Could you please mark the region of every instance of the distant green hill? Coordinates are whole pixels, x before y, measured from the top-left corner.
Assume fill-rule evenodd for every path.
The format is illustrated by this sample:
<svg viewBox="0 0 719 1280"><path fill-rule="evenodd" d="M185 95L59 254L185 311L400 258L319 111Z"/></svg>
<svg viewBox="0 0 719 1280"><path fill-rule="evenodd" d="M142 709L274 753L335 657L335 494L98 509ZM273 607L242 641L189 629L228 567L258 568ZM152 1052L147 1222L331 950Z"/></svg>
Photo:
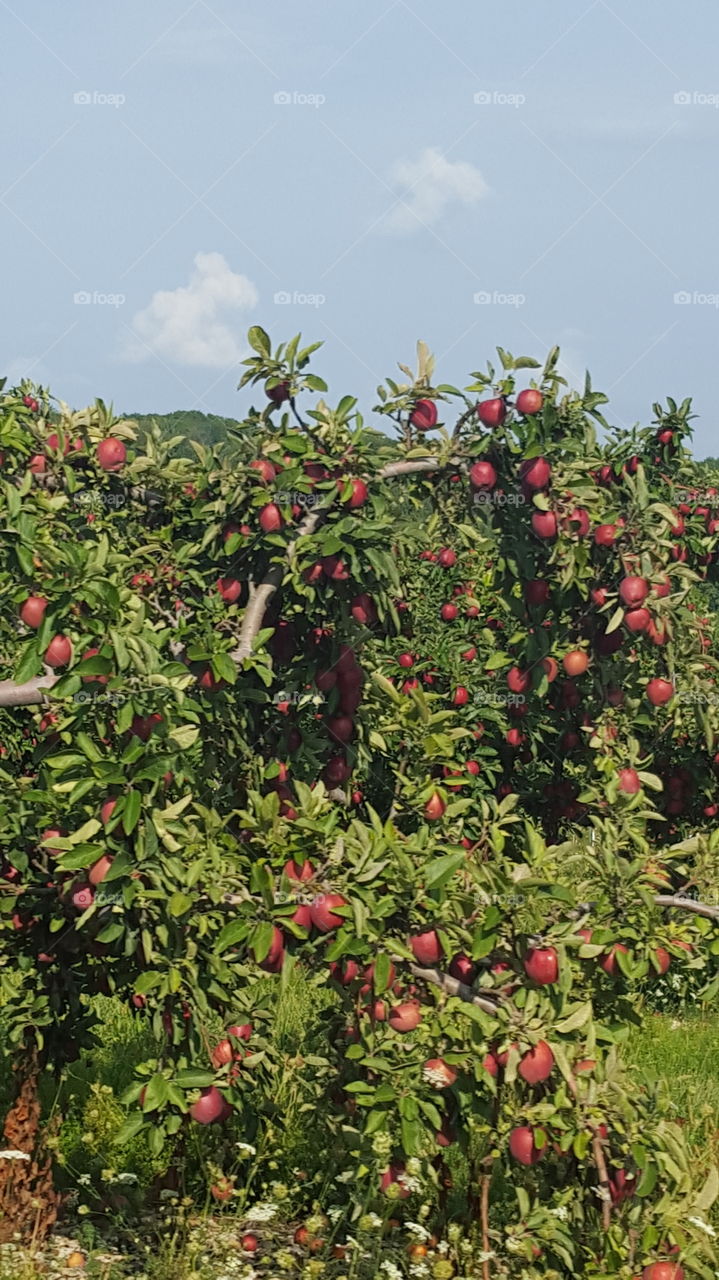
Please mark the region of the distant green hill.
<svg viewBox="0 0 719 1280"><path fill-rule="evenodd" d="M141 428L149 428L154 422L158 425L165 437L182 435L208 447L218 444L226 439L230 428L239 426L237 420L195 410L183 411L179 410L165 414L146 414L128 413L126 417L136 420Z"/></svg>

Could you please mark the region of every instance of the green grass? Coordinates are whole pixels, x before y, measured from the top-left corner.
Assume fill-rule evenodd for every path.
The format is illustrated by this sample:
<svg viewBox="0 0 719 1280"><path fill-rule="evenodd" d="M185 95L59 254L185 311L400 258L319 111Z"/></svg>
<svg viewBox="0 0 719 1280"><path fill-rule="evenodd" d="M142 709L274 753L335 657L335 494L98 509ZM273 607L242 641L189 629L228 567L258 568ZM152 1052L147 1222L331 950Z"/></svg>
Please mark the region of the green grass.
<svg viewBox="0 0 719 1280"><path fill-rule="evenodd" d="M688 1014L682 1015L648 1015L642 1030L634 1033L627 1046L628 1058L664 1081L677 1110L677 1119L685 1123L688 1140L704 1161L719 1164L719 1075L716 1064L719 1059L719 1016Z"/></svg>

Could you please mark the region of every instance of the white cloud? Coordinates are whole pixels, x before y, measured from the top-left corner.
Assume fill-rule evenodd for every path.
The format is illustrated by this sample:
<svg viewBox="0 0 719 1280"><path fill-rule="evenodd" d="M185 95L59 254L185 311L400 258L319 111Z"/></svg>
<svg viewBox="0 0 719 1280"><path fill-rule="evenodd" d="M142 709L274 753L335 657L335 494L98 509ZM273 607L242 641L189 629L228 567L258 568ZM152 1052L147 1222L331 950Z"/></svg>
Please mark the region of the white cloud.
<svg viewBox="0 0 719 1280"><path fill-rule="evenodd" d="M474 205L488 195L489 189L478 169L469 162L449 162L436 147L425 149L416 160L399 160L394 164L391 176L393 183L404 190L402 202L389 212L383 223L384 229L394 232L411 232L436 223L452 204Z"/></svg>
<svg viewBox="0 0 719 1280"><path fill-rule="evenodd" d="M255 286L246 276L233 273L222 254L198 252L194 260L194 268L189 285L155 292L147 306L135 314L132 321L133 337L129 339L123 354L126 359L138 362L156 355L169 363L216 368L227 367L240 360L245 350L244 340L231 324L227 313L248 312L257 305L259 295Z"/></svg>

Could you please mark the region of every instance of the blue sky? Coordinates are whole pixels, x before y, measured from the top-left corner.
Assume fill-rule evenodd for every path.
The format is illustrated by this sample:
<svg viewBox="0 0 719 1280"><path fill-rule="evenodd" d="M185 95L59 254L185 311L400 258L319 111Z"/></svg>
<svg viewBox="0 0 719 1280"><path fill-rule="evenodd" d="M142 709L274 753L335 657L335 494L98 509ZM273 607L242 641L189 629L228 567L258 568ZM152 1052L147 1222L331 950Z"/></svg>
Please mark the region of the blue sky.
<svg viewBox="0 0 719 1280"><path fill-rule="evenodd" d="M719 81L715 58L719 13L710 0L696 0L689 11L637 0L631 6L569 0L485 4L455 0L446 12L428 0L311 0L302 6L132 0L112 5L0 0L4 61L0 100L7 127L0 202L3 254L2 372L41 380L76 407L100 396L125 412L191 407L238 416L250 398L235 390L247 326L260 322L278 342L297 331L326 343L318 363L336 399L350 391L370 409L378 380L412 358L419 336L437 353L440 380L463 384L500 346L540 358L557 342L575 383L589 366L595 386L608 391L616 423L649 422L654 399L692 394L698 414L697 453L719 453L715 422L719 279L716 224Z"/></svg>

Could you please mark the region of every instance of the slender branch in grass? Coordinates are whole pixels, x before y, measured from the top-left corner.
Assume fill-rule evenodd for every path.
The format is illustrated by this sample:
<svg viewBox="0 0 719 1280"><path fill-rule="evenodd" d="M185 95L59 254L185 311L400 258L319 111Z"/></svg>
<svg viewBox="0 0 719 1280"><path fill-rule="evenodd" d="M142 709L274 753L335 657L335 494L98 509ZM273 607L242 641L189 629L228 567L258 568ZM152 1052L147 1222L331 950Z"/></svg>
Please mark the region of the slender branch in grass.
<svg viewBox="0 0 719 1280"><path fill-rule="evenodd" d="M481 1185L480 1213L482 1236L482 1248L485 1255L491 1251L489 1229L489 1196L491 1180L491 1170L482 1174ZM482 1266L482 1274L483 1280L490 1280L489 1259L485 1257ZM492 1162L490 1156L489 1161L490 1167Z"/></svg>
<svg viewBox="0 0 719 1280"><path fill-rule="evenodd" d="M597 1168L598 1179L601 1192L602 1218L603 1231L608 1232L611 1227L611 1202L610 1185L607 1166L602 1145L602 1140L597 1130L593 1129L592 1148L595 1164Z"/></svg>

